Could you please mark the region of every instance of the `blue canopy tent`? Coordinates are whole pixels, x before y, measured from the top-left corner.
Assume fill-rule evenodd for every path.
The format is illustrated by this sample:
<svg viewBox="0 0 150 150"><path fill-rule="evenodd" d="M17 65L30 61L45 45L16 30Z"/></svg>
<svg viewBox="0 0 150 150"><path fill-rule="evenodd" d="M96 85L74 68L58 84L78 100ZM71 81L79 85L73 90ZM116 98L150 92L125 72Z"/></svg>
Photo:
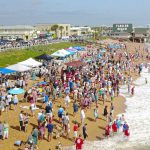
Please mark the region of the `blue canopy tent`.
<svg viewBox="0 0 150 150"><path fill-rule="evenodd" d="M74 46L73 48L79 51L85 50L84 49L84 48L79 46Z"/></svg>
<svg viewBox="0 0 150 150"><path fill-rule="evenodd" d="M0 73L5 74L13 73L17 71L15 71L10 69L4 68L0 68Z"/></svg>
<svg viewBox="0 0 150 150"><path fill-rule="evenodd" d="M73 55L77 52L75 52L68 50L67 51L71 54L69 55Z"/></svg>

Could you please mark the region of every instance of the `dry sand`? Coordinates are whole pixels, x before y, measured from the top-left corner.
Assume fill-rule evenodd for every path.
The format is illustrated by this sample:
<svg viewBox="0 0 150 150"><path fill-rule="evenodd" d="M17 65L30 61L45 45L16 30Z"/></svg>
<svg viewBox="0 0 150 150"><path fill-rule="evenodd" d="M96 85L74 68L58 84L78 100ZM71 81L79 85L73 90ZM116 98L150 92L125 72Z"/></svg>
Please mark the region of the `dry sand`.
<svg viewBox="0 0 150 150"><path fill-rule="evenodd" d="M6 140L0 140L0 150L17 150L18 148L14 146L14 141L19 140L26 141L28 136L31 132L34 125L37 125L37 117L30 117L29 125L27 129L27 133L22 132L24 131L19 131L19 123L18 118L20 110L21 110L19 106L22 105L22 106L29 105L29 104L22 102L20 102L18 106L16 111L10 109L8 113L4 112L3 113L0 119L2 121L6 120L9 124L10 128L9 129L9 138ZM100 139L100 140L104 138L104 134L106 123L105 119L102 114L103 112L104 107L103 103L99 100L99 116L100 118L95 123L93 112L94 107L95 109L95 105L93 102L92 108L87 110L85 122L88 124L87 127L87 131L89 136L87 140L96 140ZM73 124L74 120L80 122L80 113L78 113L76 119L73 116L73 111L72 107L73 103L71 102L67 111L70 115L70 122L71 130L70 135L71 139L66 139L65 137L61 137L58 139L52 139L51 143L46 141L48 140L39 140L38 145L40 150L50 150L48 149L54 150L59 141L61 142L63 146L73 145L72 136L73 138ZM123 113L125 110L125 103L124 105L125 99L122 97L116 97L114 101L115 110L114 115L115 116L120 113ZM54 124L58 124L58 120L57 113L58 107L61 103L63 107L64 105L64 100L62 99L58 99L56 103L54 105L54 114L55 118L54 120ZM127 44L128 50L128 51L133 52L135 49L135 47L138 48L140 44L142 48L142 44L129 43ZM134 75L134 79L138 77L139 76L135 73L132 72L130 73ZM106 105L110 106L110 102L106 102L105 105ZM140 61L134 63L144 62L143 61L145 60L138 60ZM29 112L30 114L30 110L24 110L24 112ZM41 102L36 105L41 107ZM36 116L38 115L37 114L39 110L36 111ZM81 127L79 132L83 131ZM23 149L23 145L20 149L19 147L20 150ZM46 134L47 136L47 131ZM109 100L110 101L110 97Z"/></svg>

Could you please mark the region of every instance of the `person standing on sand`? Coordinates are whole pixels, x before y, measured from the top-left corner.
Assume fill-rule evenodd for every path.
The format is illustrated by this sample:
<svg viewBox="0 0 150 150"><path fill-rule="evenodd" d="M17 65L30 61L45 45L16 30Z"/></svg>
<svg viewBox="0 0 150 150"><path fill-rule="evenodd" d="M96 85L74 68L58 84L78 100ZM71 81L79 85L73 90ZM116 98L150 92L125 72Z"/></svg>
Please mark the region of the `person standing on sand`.
<svg viewBox="0 0 150 150"><path fill-rule="evenodd" d="M85 123L82 129L83 133L83 134L84 139L85 141L88 136L87 131L87 127L86 129L87 124Z"/></svg>
<svg viewBox="0 0 150 150"><path fill-rule="evenodd" d="M37 143L38 145L38 134L39 136L38 129L37 128L33 128L32 135L34 143L35 148L38 149L39 149Z"/></svg>
<svg viewBox="0 0 150 150"><path fill-rule="evenodd" d="M4 120L3 129L3 133L4 131L3 136L3 140L6 139L8 139L9 126L8 123L7 124Z"/></svg>
<svg viewBox="0 0 150 150"><path fill-rule="evenodd" d="M83 123L85 118L85 113L83 108L82 107L80 114L81 123Z"/></svg>
<svg viewBox="0 0 150 150"><path fill-rule="evenodd" d="M52 135L53 130L54 126L53 124L49 122L47 125L48 131L48 142L51 141Z"/></svg>
<svg viewBox="0 0 150 150"><path fill-rule="evenodd" d="M94 110L94 116L96 122L98 118L98 111L97 106Z"/></svg>
<svg viewBox="0 0 150 150"><path fill-rule="evenodd" d="M0 139L3 139L3 125L1 121L0 122Z"/></svg>
<svg viewBox="0 0 150 150"><path fill-rule="evenodd" d="M103 114L106 119L107 122L108 109L107 111L108 106L105 106Z"/></svg>
<svg viewBox="0 0 150 150"><path fill-rule="evenodd" d="M108 118L109 120L109 124L112 124L113 118L111 111L110 114Z"/></svg>
<svg viewBox="0 0 150 150"><path fill-rule="evenodd" d="M75 120L74 128L73 126L74 136L75 141L78 135L78 125L76 121Z"/></svg>
<svg viewBox="0 0 150 150"><path fill-rule="evenodd" d="M19 115L19 119L20 127L20 131L23 129L24 121L23 111L21 111Z"/></svg>
<svg viewBox="0 0 150 150"><path fill-rule="evenodd" d="M78 111L78 105L76 101L76 99L73 104L73 115L75 118Z"/></svg>
<svg viewBox="0 0 150 150"><path fill-rule="evenodd" d="M114 106L113 103L111 103L110 110L110 111L113 117L114 110Z"/></svg>

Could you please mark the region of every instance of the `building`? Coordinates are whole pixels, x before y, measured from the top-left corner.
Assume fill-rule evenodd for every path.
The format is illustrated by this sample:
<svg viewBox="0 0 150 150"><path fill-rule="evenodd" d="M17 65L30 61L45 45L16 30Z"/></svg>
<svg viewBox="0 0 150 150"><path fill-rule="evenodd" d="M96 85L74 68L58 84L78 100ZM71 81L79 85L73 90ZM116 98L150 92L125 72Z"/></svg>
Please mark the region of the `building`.
<svg viewBox="0 0 150 150"><path fill-rule="evenodd" d="M18 25L14 26L0 26L0 39L3 39L14 40L18 38L21 38L27 41L29 40L37 37L36 28L32 27L34 26L22 25Z"/></svg>
<svg viewBox="0 0 150 150"><path fill-rule="evenodd" d="M126 23L128 24L113 24L112 31L110 34L110 37L114 38L123 39L130 39L132 35L133 29L133 25L131 24Z"/></svg>
<svg viewBox="0 0 150 150"><path fill-rule="evenodd" d="M109 36L112 32L112 26L101 25L99 28L99 30L100 30L102 35L105 36Z"/></svg>
<svg viewBox="0 0 150 150"><path fill-rule="evenodd" d="M141 42L139 43L147 42L149 40L150 32L150 28L140 27L135 27L133 30L133 32L131 40L134 42Z"/></svg>
<svg viewBox="0 0 150 150"><path fill-rule="evenodd" d="M70 29L70 35L73 36L88 36L92 35L93 31L91 28L91 27L86 26L84 27L74 26L73 28L73 25Z"/></svg>
<svg viewBox="0 0 150 150"><path fill-rule="evenodd" d="M38 24L34 26L36 27L35 28L39 31L40 31L41 34L45 33L58 34L56 35L58 38L70 36L70 26L72 25L68 24ZM57 25L58 28L56 29L57 33L54 33L56 32L52 30L52 27L55 25Z"/></svg>

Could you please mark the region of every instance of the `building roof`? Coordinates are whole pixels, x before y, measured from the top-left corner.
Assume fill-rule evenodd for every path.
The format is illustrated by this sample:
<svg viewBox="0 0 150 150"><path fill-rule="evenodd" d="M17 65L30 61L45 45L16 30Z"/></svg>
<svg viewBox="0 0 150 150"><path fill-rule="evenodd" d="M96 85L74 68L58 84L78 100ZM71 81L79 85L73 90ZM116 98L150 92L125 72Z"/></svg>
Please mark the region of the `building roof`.
<svg viewBox="0 0 150 150"><path fill-rule="evenodd" d="M0 29L36 29L32 26L26 25L17 25L13 26L0 26Z"/></svg>
<svg viewBox="0 0 150 150"><path fill-rule="evenodd" d="M135 35L136 34L147 34L148 30L150 30L149 28L134 28Z"/></svg>

